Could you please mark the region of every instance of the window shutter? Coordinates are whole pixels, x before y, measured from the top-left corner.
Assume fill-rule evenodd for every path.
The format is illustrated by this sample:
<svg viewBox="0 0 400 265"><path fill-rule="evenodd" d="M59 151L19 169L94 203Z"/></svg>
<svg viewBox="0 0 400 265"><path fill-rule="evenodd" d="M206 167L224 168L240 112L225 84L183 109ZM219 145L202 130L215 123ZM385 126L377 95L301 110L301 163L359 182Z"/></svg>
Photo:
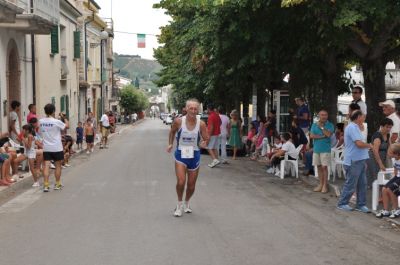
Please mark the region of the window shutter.
<svg viewBox="0 0 400 265"><path fill-rule="evenodd" d="M67 95L65 95L65 102L66 108L65 112L68 120L69 118L69 96Z"/></svg>
<svg viewBox="0 0 400 265"><path fill-rule="evenodd" d="M51 35L51 54L58 54L59 52L59 41L58 36L59 28L58 26L54 26L51 30L50 37Z"/></svg>
<svg viewBox="0 0 400 265"><path fill-rule="evenodd" d="M60 108L61 112L65 112L65 96L61 96L60 101Z"/></svg>
<svg viewBox="0 0 400 265"><path fill-rule="evenodd" d="M80 31L74 31L74 57L75 59L79 59L80 57Z"/></svg>

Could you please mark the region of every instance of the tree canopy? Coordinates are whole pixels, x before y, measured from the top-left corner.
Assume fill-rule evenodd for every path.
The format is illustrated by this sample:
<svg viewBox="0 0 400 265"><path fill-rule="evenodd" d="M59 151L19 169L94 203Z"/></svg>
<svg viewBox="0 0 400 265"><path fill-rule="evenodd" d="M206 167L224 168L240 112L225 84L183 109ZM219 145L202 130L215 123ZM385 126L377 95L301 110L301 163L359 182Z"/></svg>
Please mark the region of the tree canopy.
<svg viewBox="0 0 400 265"><path fill-rule="evenodd" d="M227 109L237 107L240 102L248 102L255 88L260 100L277 89L288 89L291 97L302 96L307 98L314 111L322 107L327 108L331 119L335 120L337 111L337 97L351 88L350 80L345 73L353 64L361 65L364 75L367 103L369 110L368 120L372 130L376 128L380 112L378 102L385 99L385 68L387 61L398 59L400 50L400 5L397 1L385 0L374 1L364 0L221 0L184 1L172 0L163 0L154 7L164 9L172 18L171 23L163 28L158 41L164 45L155 50L155 57L165 67L161 70L158 85L174 84L174 99L178 103L190 97L196 97L203 101L211 100L215 103L224 105ZM288 85L282 81L286 75L290 76Z"/></svg>
<svg viewBox="0 0 400 265"><path fill-rule="evenodd" d="M147 108L148 108L149 104L148 98L146 96L143 92L137 89L132 85L128 85L121 89L120 95L120 99L119 103L122 109L124 109L124 110L126 114L130 114L134 112L139 112Z"/></svg>

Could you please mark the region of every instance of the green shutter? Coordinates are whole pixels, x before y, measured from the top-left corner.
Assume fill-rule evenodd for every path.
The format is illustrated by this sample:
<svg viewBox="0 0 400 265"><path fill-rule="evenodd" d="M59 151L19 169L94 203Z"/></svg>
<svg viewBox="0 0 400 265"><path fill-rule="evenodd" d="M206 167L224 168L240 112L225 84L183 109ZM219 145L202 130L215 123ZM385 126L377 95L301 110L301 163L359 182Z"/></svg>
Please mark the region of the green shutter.
<svg viewBox="0 0 400 265"><path fill-rule="evenodd" d="M98 119L100 119L100 118L102 115L102 113L103 115L102 110L101 104L102 102L100 98L98 99L97 100L97 109Z"/></svg>
<svg viewBox="0 0 400 265"><path fill-rule="evenodd" d="M65 96L61 96L60 101L60 110L61 112L65 112Z"/></svg>
<svg viewBox="0 0 400 265"><path fill-rule="evenodd" d="M74 31L74 57L75 59L79 59L80 57L80 31Z"/></svg>
<svg viewBox="0 0 400 265"><path fill-rule="evenodd" d="M55 107L56 102L55 97L51 97L51 102Z"/></svg>
<svg viewBox="0 0 400 265"><path fill-rule="evenodd" d="M69 96L67 95L65 95L65 102L66 108L65 112L68 120L69 118Z"/></svg>
<svg viewBox="0 0 400 265"><path fill-rule="evenodd" d="M58 54L59 52L59 40L58 38L59 28L58 26L54 26L51 30L51 54Z"/></svg>

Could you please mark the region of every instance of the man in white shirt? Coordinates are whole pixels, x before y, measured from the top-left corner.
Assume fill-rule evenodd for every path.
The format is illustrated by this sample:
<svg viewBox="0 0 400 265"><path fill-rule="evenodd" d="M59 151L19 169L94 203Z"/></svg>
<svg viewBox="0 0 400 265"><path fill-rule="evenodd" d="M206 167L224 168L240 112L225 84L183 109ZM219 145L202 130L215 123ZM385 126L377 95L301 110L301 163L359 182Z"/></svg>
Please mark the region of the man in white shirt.
<svg viewBox="0 0 400 265"><path fill-rule="evenodd" d="M21 103L17 101L13 100L15 101L12 101L10 107L11 107L10 118L10 124L9 128L10 136L11 139L16 142L21 142L18 140L18 136L19 136L21 131L19 115L18 114L20 110Z"/></svg>
<svg viewBox="0 0 400 265"><path fill-rule="evenodd" d="M61 133L64 129L69 128L69 124L68 120L64 116L64 122L61 121L55 118L55 106L52 104L48 104L43 108L47 117L40 119L39 123L40 128L39 132L43 140L43 154L45 165L43 170L44 180L44 192L49 192L49 169L51 161L54 161L55 167L55 176L56 182L54 190L61 190L62 186L61 181L61 168L64 157L63 147L61 137Z"/></svg>
<svg viewBox="0 0 400 265"><path fill-rule="evenodd" d="M221 133L219 136L219 141L221 152L221 156L220 156L222 164L227 164L227 157L226 146L228 134L229 120L228 116L224 114L223 108L220 106L219 105L217 112L219 114L221 121L221 125L220 127Z"/></svg>
<svg viewBox="0 0 400 265"><path fill-rule="evenodd" d="M107 110L102 116L100 120L100 126L101 130L102 138L100 146L100 149L104 148L108 148L107 142L109 133L110 131L110 125L108 116L109 112Z"/></svg>
<svg viewBox="0 0 400 265"><path fill-rule="evenodd" d="M296 151L296 147L294 145L291 140L291 135L288 133L283 133L281 136L282 146L283 147L271 156L270 163L273 168L274 168L275 174L276 176L280 176L280 171L279 169L280 161L284 159L285 154L287 154L289 160L296 160L298 155Z"/></svg>
<svg viewBox="0 0 400 265"><path fill-rule="evenodd" d="M353 99L352 103L355 103L359 105L360 107L360 109L365 116L367 115L367 108L366 104L362 99L363 88L361 86L357 85L353 87L352 91L352 95Z"/></svg>
<svg viewBox="0 0 400 265"><path fill-rule="evenodd" d="M383 108L383 112L385 116L393 121L393 125L391 130L390 133L390 141L391 143L395 143L398 139L399 134L400 130L400 119L397 115L396 112L396 108L395 104L393 100L387 100L378 104Z"/></svg>

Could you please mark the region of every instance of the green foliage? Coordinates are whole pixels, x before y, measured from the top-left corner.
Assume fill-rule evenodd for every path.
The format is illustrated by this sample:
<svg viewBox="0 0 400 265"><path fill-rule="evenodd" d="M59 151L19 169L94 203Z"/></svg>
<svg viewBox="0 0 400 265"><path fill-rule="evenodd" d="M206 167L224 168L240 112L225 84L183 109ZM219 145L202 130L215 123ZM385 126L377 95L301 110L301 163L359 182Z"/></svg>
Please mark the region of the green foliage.
<svg viewBox="0 0 400 265"><path fill-rule="evenodd" d="M137 89L131 85L129 85L120 90L120 101L119 103L121 108L125 110L126 114L127 113L139 112L149 107L149 101L145 94L140 90Z"/></svg>

